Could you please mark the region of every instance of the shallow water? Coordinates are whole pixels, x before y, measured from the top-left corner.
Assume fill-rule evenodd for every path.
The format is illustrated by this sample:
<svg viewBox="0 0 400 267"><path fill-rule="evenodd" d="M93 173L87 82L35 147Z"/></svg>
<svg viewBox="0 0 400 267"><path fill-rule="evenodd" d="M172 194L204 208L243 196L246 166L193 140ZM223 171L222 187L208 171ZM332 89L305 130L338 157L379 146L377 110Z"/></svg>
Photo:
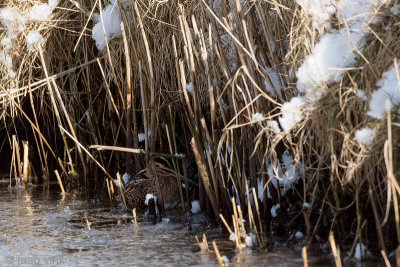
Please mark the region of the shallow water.
<svg viewBox="0 0 400 267"><path fill-rule="evenodd" d="M185 266L189 265L200 266L214 266L218 264L214 252L202 253L195 242L194 236L206 233L211 247L211 240L216 240L221 253L229 259L231 266L303 266L303 261L301 255L301 242L290 248L277 243L273 251L254 249L245 249L240 252L234 251L234 243L217 227L209 226L204 215L200 214L181 216L170 214L161 222L156 224L139 216L139 227L134 227L131 215L119 208L111 208L108 203L103 203L93 200L87 200L82 196L70 193L63 197L55 190L51 190L43 186L33 186L27 189L8 190L6 184L0 184L0 266L102 266L119 265L142 266ZM308 249L308 256L309 266L322 266L333 265L328 251L324 252L318 249ZM87 229L84 214L86 214L91 224L91 230ZM6 233L9 237L10 243L6 244Z"/></svg>

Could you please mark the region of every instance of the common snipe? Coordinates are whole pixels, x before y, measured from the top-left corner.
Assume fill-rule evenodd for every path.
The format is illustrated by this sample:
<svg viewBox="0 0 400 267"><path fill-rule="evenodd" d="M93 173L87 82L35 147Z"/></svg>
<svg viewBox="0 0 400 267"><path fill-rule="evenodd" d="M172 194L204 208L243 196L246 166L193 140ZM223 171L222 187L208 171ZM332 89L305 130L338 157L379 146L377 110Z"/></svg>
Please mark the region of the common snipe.
<svg viewBox="0 0 400 267"><path fill-rule="evenodd" d="M157 188L156 175L157 175L160 187L160 190L163 197L164 203L166 209L175 207L179 204L180 198L180 194L175 171L166 167L160 163L155 163L155 175L149 163L147 168L140 171L128 181L124 188L124 193L127 206L131 208L135 208L139 212L144 212L146 208L145 202L147 194L152 194L160 200L160 196Z"/></svg>

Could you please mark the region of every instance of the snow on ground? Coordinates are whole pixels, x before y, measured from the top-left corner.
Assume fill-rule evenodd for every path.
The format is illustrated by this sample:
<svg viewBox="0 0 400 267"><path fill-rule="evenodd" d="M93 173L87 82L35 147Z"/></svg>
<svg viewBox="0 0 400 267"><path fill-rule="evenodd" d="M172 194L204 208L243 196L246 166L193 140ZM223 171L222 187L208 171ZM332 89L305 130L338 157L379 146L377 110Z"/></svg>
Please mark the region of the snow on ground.
<svg viewBox="0 0 400 267"><path fill-rule="evenodd" d="M354 258L358 259L356 260L361 260L366 258L366 257L370 256L370 252L367 249L365 245L361 243L357 243L356 246L354 254Z"/></svg>
<svg viewBox="0 0 400 267"><path fill-rule="evenodd" d="M199 201L195 200L196 201L192 201L191 205L192 205L191 211L193 214L198 213L202 210L201 209L200 206Z"/></svg>
<svg viewBox="0 0 400 267"><path fill-rule="evenodd" d="M304 234L302 232L298 231L295 233L295 237L299 239L303 238L304 236Z"/></svg>
<svg viewBox="0 0 400 267"><path fill-rule="evenodd" d="M393 66L387 71L383 73L381 80L378 81L376 85L380 88L372 93L370 102L369 107L368 115L377 119L383 119L385 114L386 108L385 104L386 100L390 100L390 106L391 110L394 106L398 106L400 103L400 90L399 85L400 81L398 81L395 67ZM399 115L400 114L400 110L398 110ZM400 64L397 65L400 67Z"/></svg>
<svg viewBox="0 0 400 267"><path fill-rule="evenodd" d="M245 240L247 248L248 247L253 247L253 245L255 245L257 241L256 238L257 237L253 234L251 235L246 235Z"/></svg>

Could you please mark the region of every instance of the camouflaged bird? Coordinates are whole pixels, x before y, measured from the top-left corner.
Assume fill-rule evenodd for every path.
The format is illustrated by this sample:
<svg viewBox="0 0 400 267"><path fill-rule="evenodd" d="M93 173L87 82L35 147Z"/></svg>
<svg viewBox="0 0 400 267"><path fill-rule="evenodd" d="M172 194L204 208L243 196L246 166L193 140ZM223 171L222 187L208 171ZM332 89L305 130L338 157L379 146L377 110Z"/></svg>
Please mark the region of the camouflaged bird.
<svg viewBox="0 0 400 267"><path fill-rule="evenodd" d="M147 209L145 202L147 194L151 194L160 199L160 196L157 188L156 177L158 177L160 188L164 202L165 209L176 207L179 203L180 199L180 193L176 177L177 177L175 171L167 167L160 163L155 163L155 174L152 169L149 163L147 168L140 171L130 179L124 187L124 194L127 206L130 208L136 208L137 212L145 212Z"/></svg>

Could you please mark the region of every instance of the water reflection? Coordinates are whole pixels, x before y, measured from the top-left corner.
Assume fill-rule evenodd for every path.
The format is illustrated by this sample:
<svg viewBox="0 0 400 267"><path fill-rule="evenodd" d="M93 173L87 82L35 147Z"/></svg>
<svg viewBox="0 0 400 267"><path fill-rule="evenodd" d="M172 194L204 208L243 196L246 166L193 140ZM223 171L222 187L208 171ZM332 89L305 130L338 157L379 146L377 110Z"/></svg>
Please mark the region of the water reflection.
<svg viewBox="0 0 400 267"><path fill-rule="evenodd" d="M218 264L212 248L211 241L216 240L220 253L228 258L231 266L302 266L301 250L282 247L276 249L272 252L258 249L246 249L239 251L234 250L234 243L229 240L227 235L221 233L219 227L211 227L204 216L200 214L193 216L181 216L171 213L168 218L157 224L150 221L145 221L143 217L138 217L139 227L134 227L130 214L118 208L111 208L108 204L84 198L76 194L67 194L63 196L48 186L32 186L26 189L19 189L7 190L7 185L0 185L0 231L1 237L7 234L10 238L10 245L0 241L0 267L6 264L15 265L23 265L21 261L36 260L36 266L44 266L53 265L62 266L123 265L148 266L159 265L166 266L176 265L213 266ZM324 266L332 264L329 256L322 256L321 251L309 249L309 266ZM206 253L200 251L193 236L203 234L207 235L211 251ZM87 229L84 213L88 216L92 230Z"/></svg>

